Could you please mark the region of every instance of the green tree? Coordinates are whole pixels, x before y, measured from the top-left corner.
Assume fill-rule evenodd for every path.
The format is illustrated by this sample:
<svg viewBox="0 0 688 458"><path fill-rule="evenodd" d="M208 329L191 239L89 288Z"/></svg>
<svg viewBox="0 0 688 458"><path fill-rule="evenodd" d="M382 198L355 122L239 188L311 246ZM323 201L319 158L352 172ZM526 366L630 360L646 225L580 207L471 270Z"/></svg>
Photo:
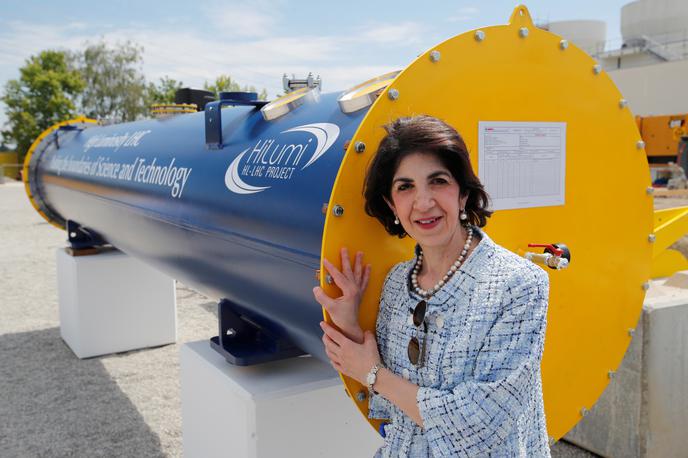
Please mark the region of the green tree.
<svg viewBox="0 0 688 458"><path fill-rule="evenodd" d="M177 81L167 76L159 79L159 84L151 83L148 84L147 93L147 97L148 105L159 104L170 104L174 103L176 91L181 89L183 85L182 81Z"/></svg>
<svg viewBox="0 0 688 458"><path fill-rule="evenodd" d="M147 114L148 110L147 85L141 69L143 48L129 41L111 47L103 41L93 44L88 44L82 53L76 53L75 58L76 64L87 86L80 97L80 107L88 117L115 123L133 121Z"/></svg>
<svg viewBox="0 0 688 458"><path fill-rule="evenodd" d="M235 81L228 75L223 74L218 76L212 84L211 84L206 81L204 84L204 89L211 92L215 93L216 98L219 98L220 92L237 92L241 91L248 92L258 92L254 86L249 86L245 85L242 87L239 83ZM267 93L266 89L262 89L258 95L259 100L267 100Z"/></svg>
<svg viewBox="0 0 688 458"><path fill-rule="evenodd" d="M48 50L29 58L20 69L20 77L7 82L1 100L5 103L8 128L2 132L4 141L15 145L21 162L32 143L40 133L55 123L75 117L76 111L73 98L84 90L85 84L79 73L69 67L69 59L65 52Z"/></svg>

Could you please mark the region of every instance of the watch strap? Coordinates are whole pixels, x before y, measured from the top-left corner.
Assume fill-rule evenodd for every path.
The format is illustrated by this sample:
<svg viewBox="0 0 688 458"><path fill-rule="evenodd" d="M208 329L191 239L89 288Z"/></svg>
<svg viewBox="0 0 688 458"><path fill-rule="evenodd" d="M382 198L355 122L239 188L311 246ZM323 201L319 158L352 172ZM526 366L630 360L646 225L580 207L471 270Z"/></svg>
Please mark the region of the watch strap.
<svg viewBox="0 0 688 458"><path fill-rule="evenodd" d="M380 369L381 369L381 365L377 362L371 369L368 374L366 378L366 380L368 384L368 389L370 393L377 394L377 393L374 389L374 384L376 383L377 379L377 374Z"/></svg>

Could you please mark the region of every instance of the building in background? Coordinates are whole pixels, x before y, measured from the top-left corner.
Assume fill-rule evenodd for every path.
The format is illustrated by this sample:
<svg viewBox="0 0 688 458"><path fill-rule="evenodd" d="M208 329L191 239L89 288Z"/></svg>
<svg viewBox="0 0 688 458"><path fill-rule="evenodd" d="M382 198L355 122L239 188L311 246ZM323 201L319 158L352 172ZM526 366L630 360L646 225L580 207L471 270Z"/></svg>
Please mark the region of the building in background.
<svg viewBox="0 0 688 458"><path fill-rule="evenodd" d="M621 40L606 40L606 25L601 21L562 21L543 24L542 27L567 39L586 51L600 63L617 85L628 102L634 114L642 116L688 113L688 24L688 0L637 0L623 6L621 10Z"/></svg>

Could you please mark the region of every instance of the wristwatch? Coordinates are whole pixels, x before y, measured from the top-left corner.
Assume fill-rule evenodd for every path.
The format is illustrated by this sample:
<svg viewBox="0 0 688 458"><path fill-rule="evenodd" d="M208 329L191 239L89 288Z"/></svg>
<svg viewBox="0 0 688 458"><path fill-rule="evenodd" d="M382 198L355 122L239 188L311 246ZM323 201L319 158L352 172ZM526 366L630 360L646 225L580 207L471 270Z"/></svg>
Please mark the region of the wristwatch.
<svg viewBox="0 0 688 458"><path fill-rule="evenodd" d="M376 383L377 379L377 374L380 369L381 369L381 365L377 362L371 369L369 373L368 373L366 377L366 381L368 385L368 389L370 393L377 394L377 393L374 389L374 384Z"/></svg>

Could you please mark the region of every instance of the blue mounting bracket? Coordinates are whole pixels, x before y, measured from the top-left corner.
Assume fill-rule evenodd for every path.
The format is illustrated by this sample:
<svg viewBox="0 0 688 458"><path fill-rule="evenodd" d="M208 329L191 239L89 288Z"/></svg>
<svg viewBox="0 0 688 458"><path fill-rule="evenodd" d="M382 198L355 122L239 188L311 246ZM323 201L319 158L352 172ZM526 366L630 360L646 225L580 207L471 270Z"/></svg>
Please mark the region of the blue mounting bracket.
<svg viewBox="0 0 688 458"><path fill-rule="evenodd" d="M247 319L237 312L233 303L226 299L222 299L218 304L218 313L219 335L210 339L210 346L218 352L231 364L241 366L247 366L300 356L306 353L291 342L275 334L266 328L260 326L251 320Z"/></svg>
<svg viewBox="0 0 688 458"><path fill-rule="evenodd" d="M205 139L206 147L210 149L221 149L223 145L221 111L222 106L252 106L258 109L269 102L256 99L258 94L254 92L221 92L219 100L207 103L204 110L205 116Z"/></svg>

